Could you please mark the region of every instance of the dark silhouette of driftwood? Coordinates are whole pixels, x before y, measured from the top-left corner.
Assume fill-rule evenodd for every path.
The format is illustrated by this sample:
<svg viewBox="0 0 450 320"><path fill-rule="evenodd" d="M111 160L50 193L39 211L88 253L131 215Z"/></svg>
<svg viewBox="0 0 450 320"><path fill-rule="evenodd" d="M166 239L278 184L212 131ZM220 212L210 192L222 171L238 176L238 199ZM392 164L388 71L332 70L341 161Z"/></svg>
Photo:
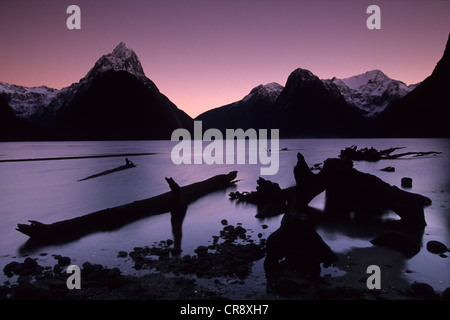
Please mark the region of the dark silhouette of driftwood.
<svg viewBox="0 0 450 320"><path fill-rule="evenodd" d="M17 230L29 236L34 243L47 243L71 241L93 232L114 230L139 219L168 212L176 212L180 203L174 200L174 186L169 184L173 190L151 198L112 208L105 209L72 219L57 222L50 224L44 224L37 221L29 220L30 224L18 224ZM227 188L235 184L235 179L238 173L234 171L227 174L218 175L208 179L185 186L180 188L179 191L186 205L212 192Z"/></svg>
<svg viewBox="0 0 450 320"><path fill-rule="evenodd" d="M296 184L295 188L289 188L277 191L278 197L269 197L265 195L274 188L272 182L258 183L257 191L244 193L234 192L231 198L252 203L269 208L274 205L276 209L268 215L274 215L284 213L291 207L301 212L307 211L310 201L324 191L326 192L325 213L335 216L344 216L351 212L367 217L381 214L387 210L391 210L401 217L402 221L422 226L426 224L424 214L424 207L431 204L431 199L416 193L409 192L390 185L374 175L361 172L353 168L353 162L347 158L341 159L334 158L326 160L320 172L316 174L309 168L302 154L297 153L297 163L294 169ZM294 189L294 196L291 195Z"/></svg>
<svg viewBox="0 0 450 320"><path fill-rule="evenodd" d="M367 161L392 160L397 159L408 156L420 157L430 155L437 155L443 153L434 151L426 152L409 152L397 154L393 154L391 153L397 150L405 148L403 147L393 147L388 149L382 150L377 150L372 147L370 148L363 148L358 150L357 146L353 145L342 150L341 151L339 157L342 159L346 159L358 161L362 160Z"/></svg>
<svg viewBox="0 0 450 320"><path fill-rule="evenodd" d="M174 252L177 253L181 252L182 229L182 225L186 214L188 205L182 194L180 186L171 178L165 178L172 192L173 200L173 204L171 212L171 221L172 231L174 239Z"/></svg>

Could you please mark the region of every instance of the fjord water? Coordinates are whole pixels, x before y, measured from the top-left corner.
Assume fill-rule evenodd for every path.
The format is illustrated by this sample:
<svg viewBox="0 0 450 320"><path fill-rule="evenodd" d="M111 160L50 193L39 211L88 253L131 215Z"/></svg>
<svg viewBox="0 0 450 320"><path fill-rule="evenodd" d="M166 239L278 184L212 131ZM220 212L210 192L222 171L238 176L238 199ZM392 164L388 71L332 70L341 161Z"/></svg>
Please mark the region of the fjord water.
<svg viewBox="0 0 450 320"><path fill-rule="evenodd" d="M197 246L211 244L213 235L218 235L223 226L220 221L225 218L232 226L241 223L256 240L259 232L266 237L279 227L281 216L260 220L255 218L257 207L247 204L238 204L230 200L228 194L232 191L254 191L260 172L261 164L225 165L174 165L171 159L171 151L176 142L166 141L137 141L95 142L9 142L0 144L0 268L13 260L21 262L26 254L36 259L40 264L52 266L57 262L51 255L56 254L72 257L72 263L80 265L86 261L112 267L119 266L126 274L138 274L130 260L116 257L119 251L132 251L134 247L150 246L162 240L172 239L169 213L142 219L124 226L118 230L90 234L70 243L50 245L29 251L22 249L28 237L15 230L17 224L35 220L45 223L51 223L80 216L99 210L129 203L170 191L164 177L171 177L181 186L205 179L215 175L237 170L239 181L235 187L213 193L198 200L189 206L183 226L182 250L184 254L191 254ZM279 152L280 166L276 176L263 176L284 188L295 185L293 173L297 152L301 152L310 166L331 157L337 157L341 149L354 145L360 147L373 147L379 150L397 146L405 148L396 152L439 151L442 155L374 162L354 161L355 169L376 175L388 183L400 187L401 178L407 176L413 178L413 187L406 190L428 196L434 203L425 209L427 225L423 234L422 250L413 257L404 261L404 277L409 281L427 282L440 292L450 285L450 258L444 258L426 251L426 243L431 240L437 240L449 245L450 241L450 139L294 139L280 141L280 148L288 148ZM318 232L335 252L349 252L356 248L372 248L370 241L377 234L355 225L344 227L317 226ZM84 181L77 180L125 164L125 156L97 158L89 156L139 153L153 153L128 157L137 167ZM321 193L310 204L319 209L323 208L325 196ZM379 171L386 166L395 166L396 172ZM43 161L6 161L2 160L34 159L47 158ZM389 213L388 218L399 219L394 213ZM0 280L6 281L5 275L1 274ZM255 272L262 272L262 268L257 268ZM264 223L268 229L261 228Z"/></svg>

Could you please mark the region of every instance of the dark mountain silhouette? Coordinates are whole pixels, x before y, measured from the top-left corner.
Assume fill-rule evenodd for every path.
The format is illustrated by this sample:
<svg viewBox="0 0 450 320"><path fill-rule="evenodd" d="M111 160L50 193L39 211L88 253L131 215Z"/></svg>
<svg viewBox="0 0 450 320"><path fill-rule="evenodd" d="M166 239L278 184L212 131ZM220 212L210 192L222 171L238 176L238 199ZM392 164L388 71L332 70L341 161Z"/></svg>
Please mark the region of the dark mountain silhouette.
<svg viewBox="0 0 450 320"><path fill-rule="evenodd" d="M46 140L91 140L170 139L172 131L179 128L193 129L193 120L184 112L176 107L166 96L161 93L153 82L145 76L142 66L135 52L122 42L109 54L103 55L80 81L60 90L52 89L46 87L28 88L1 83L0 89L5 90L2 95L9 97L14 104L9 110L21 115L20 123L32 123L35 128L45 128L47 134L32 137L28 134L21 135L19 129L15 130L18 139L35 140L42 137Z"/></svg>
<svg viewBox="0 0 450 320"><path fill-rule="evenodd" d="M280 136L285 138L304 137L349 137L361 135L361 130L364 126L366 119L353 107L348 104L337 90L329 91L320 79L307 70L299 68L293 71L288 78L285 87L276 100L274 107L274 124L276 128L280 128Z"/></svg>
<svg viewBox="0 0 450 320"><path fill-rule="evenodd" d="M450 36L444 53L431 75L418 85L407 86L402 82L390 79L378 69L345 79L321 80L306 69L296 69L290 74L284 87L276 83L257 86L241 100L228 105L210 110L195 118L203 122L203 129L214 128L221 129L280 129L280 138L316 137L450 137L450 128L447 123L450 115ZM173 130L180 128L193 129L193 119L173 104L145 75L137 55L122 42L111 53L101 57L90 71L80 81L60 90L43 87L28 88L0 83L0 92L2 96L0 103L0 140L90 140L169 139Z"/></svg>
<svg viewBox="0 0 450 320"><path fill-rule="evenodd" d="M90 140L128 140L151 139L169 139L173 130L181 127L191 129L193 124L192 119L179 109L157 90L151 89L135 76L125 71L116 71L110 70L94 78L89 87L81 92L76 94L71 102L59 110L55 117L56 131L60 133L64 139Z"/></svg>
<svg viewBox="0 0 450 320"><path fill-rule="evenodd" d="M450 33L449 38L443 55L430 76L426 78L423 82L412 91L400 100L388 106L380 117L378 126L374 132L374 136L395 137L450 137L450 128L449 124L450 114Z"/></svg>
<svg viewBox="0 0 450 320"><path fill-rule="evenodd" d="M210 110L198 116L195 120L203 120L203 129L217 128L223 131L228 128L233 129L241 128L245 130L249 128L262 129L279 129L281 138L351 136L360 135L364 126L371 121L364 118L359 110L345 101L336 85L326 85L316 76L306 69L296 69L288 78L285 88L275 83L257 86L243 99L229 105Z"/></svg>
<svg viewBox="0 0 450 320"><path fill-rule="evenodd" d="M34 140L40 140L48 138L49 136L48 132L42 128L27 121L23 119L17 118L4 98L0 94L0 141L11 141Z"/></svg>
<svg viewBox="0 0 450 320"><path fill-rule="evenodd" d="M257 129L268 128L272 125L273 105L283 87L277 83L272 83L265 85L260 85L251 90L251 92L241 100L222 107L216 108L205 112L198 116L195 120L201 120L203 125L203 129L215 128L225 132L226 129L232 129L241 128L245 130L252 128Z"/></svg>

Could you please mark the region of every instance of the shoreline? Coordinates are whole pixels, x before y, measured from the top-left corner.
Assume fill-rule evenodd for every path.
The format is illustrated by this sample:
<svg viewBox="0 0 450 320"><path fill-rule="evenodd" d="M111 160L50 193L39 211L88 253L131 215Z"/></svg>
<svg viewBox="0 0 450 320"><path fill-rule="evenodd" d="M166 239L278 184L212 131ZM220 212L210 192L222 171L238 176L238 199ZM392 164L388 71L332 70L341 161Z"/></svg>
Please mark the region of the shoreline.
<svg viewBox="0 0 450 320"><path fill-rule="evenodd" d="M258 243L246 235L246 228L226 225L219 236L214 236L214 244L207 246L199 246L192 255L174 252L172 240L163 241L150 247L135 247L131 252L117 251L117 258L134 263L134 269L142 275L126 275L118 267L108 268L98 264L86 262L79 266L81 270L81 289L68 290L66 283L69 276L65 271L71 263L71 258L52 255L56 263L53 267L39 265L36 258L27 257L21 262L15 260L7 264L2 271L12 279L0 285L0 300L178 300L263 300L267 301L320 300L450 300L450 288L437 293L431 286L424 284L410 283L400 274L405 271L403 254L395 250L379 246L367 248L355 248L345 253L336 253L339 259L334 267L346 273L336 276L322 274L318 282L299 277L296 273L285 269L275 293L266 287L266 277L254 277L252 269L257 264L259 268L265 256L264 252L265 238L260 238ZM366 282L368 278L367 266L376 260L381 269L381 289L368 289Z"/></svg>

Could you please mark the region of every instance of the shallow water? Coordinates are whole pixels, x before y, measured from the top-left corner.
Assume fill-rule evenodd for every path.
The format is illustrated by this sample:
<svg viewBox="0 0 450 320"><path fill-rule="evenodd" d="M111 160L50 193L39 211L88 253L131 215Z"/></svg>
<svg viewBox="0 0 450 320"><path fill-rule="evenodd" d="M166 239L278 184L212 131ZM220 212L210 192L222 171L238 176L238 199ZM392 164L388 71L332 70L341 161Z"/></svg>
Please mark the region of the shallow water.
<svg viewBox="0 0 450 320"><path fill-rule="evenodd" d="M118 266L128 274L140 274L132 268L131 261L116 257L119 250L130 251L137 246L150 246L155 242L172 238L169 213L139 220L114 231L91 234L73 242L42 247L34 251L21 251L28 237L15 230L17 223L26 223L31 220L49 223L72 218L99 210L128 203L170 191L164 177L172 177L181 186L217 175L237 170L239 182L235 187L205 196L189 206L184 222L182 247L184 253L192 253L197 246L212 243L212 235L218 235L223 226L220 221L226 218L231 225L241 223L257 239L256 234L261 233L266 237L279 227L281 216L263 220L255 219L256 207L252 205L238 204L228 198L229 191L254 191L260 172L261 164L251 165L173 165L170 154L175 142L167 141L124 141L120 142L42 142L0 143L0 160L75 157L121 154L154 153L147 155L129 157L138 167L84 181L77 180L125 164L124 157L115 157L15 162L0 162L0 264L1 268L12 260L22 261L25 254L38 258L39 264L52 265L56 262L50 254L58 254L71 257L74 264L81 264L86 261L103 264L110 267ZM377 162L355 162L355 169L376 175L390 184L400 187L400 179L405 176L413 178L413 188L407 190L432 198L433 204L425 209L427 224L423 237L423 248L417 255L405 261L405 278L409 281L420 281L429 283L438 291L450 286L450 258L443 258L427 251L425 247L427 240L437 240L450 245L450 167L450 139L294 139L280 141L280 148L289 148L280 152L280 168L276 176L263 176L279 184L283 188L295 185L293 173L297 152L301 152L310 166L331 157L337 157L341 149L353 145L383 149L398 146L406 147L396 152L421 151L441 151L441 155L413 159L385 160ZM354 248L369 248L376 231L351 225L318 225L317 231L335 252L348 252ZM311 206L320 209L324 206L324 195L320 194L311 202ZM260 282L264 277L262 269L258 263L254 270ZM378 171L386 166L395 166L396 172ZM392 212L387 218L399 218ZM8 279L1 273L0 278L2 282ZM267 225L267 229L262 228L263 223Z"/></svg>

